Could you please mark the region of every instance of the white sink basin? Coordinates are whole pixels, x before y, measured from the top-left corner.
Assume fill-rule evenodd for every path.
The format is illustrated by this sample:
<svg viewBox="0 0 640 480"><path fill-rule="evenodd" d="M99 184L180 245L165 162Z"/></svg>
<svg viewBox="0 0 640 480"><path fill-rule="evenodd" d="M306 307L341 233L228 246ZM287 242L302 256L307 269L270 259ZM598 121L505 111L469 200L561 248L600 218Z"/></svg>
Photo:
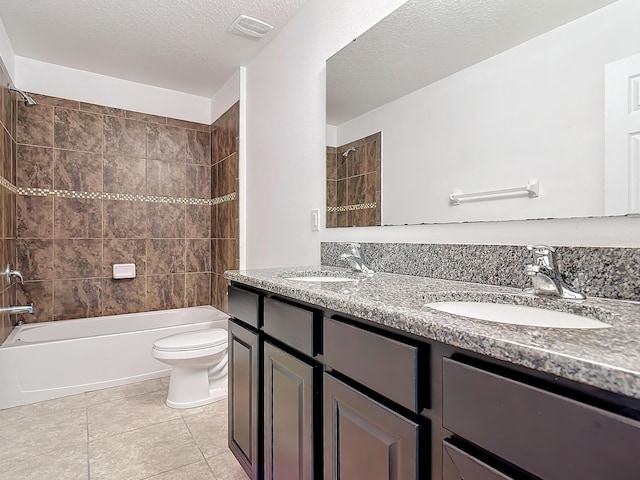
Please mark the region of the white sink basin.
<svg viewBox="0 0 640 480"><path fill-rule="evenodd" d="M286 277L286 280L291 280L305 282L355 282L358 280L344 277L322 276L301 276L299 277Z"/></svg>
<svg viewBox="0 0 640 480"><path fill-rule="evenodd" d="M493 322L528 326L562 328L588 329L601 328L609 328L611 325L585 317L573 314L526 306L478 302L434 302L426 305L427 307L457 315Z"/></svg>

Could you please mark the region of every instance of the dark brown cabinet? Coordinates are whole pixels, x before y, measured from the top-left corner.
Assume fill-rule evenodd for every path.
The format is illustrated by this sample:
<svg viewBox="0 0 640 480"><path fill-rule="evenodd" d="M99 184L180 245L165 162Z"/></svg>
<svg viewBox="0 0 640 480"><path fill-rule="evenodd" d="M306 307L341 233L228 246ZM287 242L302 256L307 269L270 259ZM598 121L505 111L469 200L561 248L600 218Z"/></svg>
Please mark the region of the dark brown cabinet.
<svg viewBox="0 0 640 480"><path fill-rule="evenodd" d="M443 465L443 480L514 480L514 478L502 473L462 450L446 441L442 445Z"/></svg>
<svg viewBox="0 0 640 480"><path fill-rule="evenodd" d="M631 454L628 449L631 445L640 446L640 422L595 407L473 366L445 358L443 364L443 426L449 431L537 477L547 480L625 480L640 477L640 456Z"/></svg>
<svg viewBox="0 0 640 480"><path fill-rule="evenodd" d="M259 455L259 371L260 347L258 334L231 320L229 324L229 339L228 343L229 353L228 424L229 448L240 463L251 480L258 480L260 460Z"/></svg>
<svg viewBox="0 0 640 480"><path fill-rule="evenodd" d="M640 479L640 400L617 395L420 337L242 285L236 284L229 288L229 309L232 316L229 329L229 447L252 480L484 480L621 480Z"/></svg>
<svg viewBox="0 0 640 480"><path fill-rule="evenodd" d="M294 479L313 480L314 468L314 433L313 429L314 409L314 397L313 380L315 367L265 341L263 370L264 378L264 478L268 480Z"/></svg>
<svg viewBox="0 0 640 480"><path fill-rule="evenodd" d="M324 480L353 480L357 479L378 480L416 480L418 472L418 424L411 421L325 373L323 378L324 390Z"/></svg>

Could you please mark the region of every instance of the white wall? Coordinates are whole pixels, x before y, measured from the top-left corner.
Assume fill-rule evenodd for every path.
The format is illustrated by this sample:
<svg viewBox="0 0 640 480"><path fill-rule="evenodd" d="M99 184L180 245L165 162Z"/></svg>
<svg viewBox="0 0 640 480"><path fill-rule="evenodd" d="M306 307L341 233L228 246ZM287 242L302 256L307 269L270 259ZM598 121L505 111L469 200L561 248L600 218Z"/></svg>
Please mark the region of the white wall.
<svg viewBox="0 0 640 480"><path fill-rule="evenodd" d="M319 264L319 241L354 240L372 242L407 242L523 244L537 242L564 245L640 246L640 218L616 218L451 224L402 227L379 227L328 229L312 233L310 226L310 209L315 208L325 209L325 60L403 2L399 0L350 0L310 0L286 27L247 67L247 187L246 268Z"/></svg>
<svg viewBox="0 0 640 480"><path fill-rule="evenodd" d="M246 132L247 128L247 105L246 82L247 76L245 67L240 67L239 74L239 97L240 101L239 110L239 136L238 155L239 195L238 199L239 207L239 256L239 267L245 270L247 263L247 237L246 233L247 229L247 197L244 193L247 189L247 136Z"/></svg>
<svg viewBox="0 0 640 480"><path fill-rule="evenodd" d="M237 70L214 95L211 100L211 123L215 122L223 114L237 102L240 100L241 76L241 71Z"/></svg>
<svg viewBox="0 0 640 480"><path fill-rule="evenodd" d="M114 107L139 112L207 124L211 124L211 99L203 97L84 71L43 62L23 57L16 56L16 75L15 82L17 87L30 92Z"/></svg>
<svg viewBox="0 0 640 480"><path fill-rule="evenodd" d="M15 54L8 36L3 23L0 18L0 56L14 84L15 84Z"/></svg>
<svg viewBox="0 0 640 480"><path fill-rule="evenodd" d="M310 0L278 35L261 52L247 67L247 241L246 266L252 268L281 265L310 264L319 262L319 243L323 233L311 231L310 214L313 208L325 209L325 60L403 2L399 0Z"/></svg>

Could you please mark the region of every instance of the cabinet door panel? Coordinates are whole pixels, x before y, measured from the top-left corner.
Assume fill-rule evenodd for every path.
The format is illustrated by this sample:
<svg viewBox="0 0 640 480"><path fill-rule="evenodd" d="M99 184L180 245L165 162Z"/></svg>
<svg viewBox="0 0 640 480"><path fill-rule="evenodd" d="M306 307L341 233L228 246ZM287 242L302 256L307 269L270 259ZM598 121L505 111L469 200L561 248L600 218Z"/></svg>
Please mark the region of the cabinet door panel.
<svg viewBox="0 0 640 480"><path fill-rule="evenodd" d="M443 480L513 480L511 477L504 474L487 465L465 452L445 441L443 444Z"/></svg>
<svg viewBox="0 0 640 480"><path fill-rule="evenodd" d="M327 374L324 375L324 480L349 480L356 479L379 480L415 480L417 476L418 438L418 425L376 402Z"/></svg>
<svg viewBox="0 0 640 480"><path fill-rule="evenodd" d="M259 369L259 348L258 335L230 320L229 325L229 395L228 399L229 405L228 423L229 448L252 480L259 478L258 438L259 432L258 428L259 388L258 377Z"/></svg>
<svg viewBox="0 0 640 480"><path fill-rule="evenodd" d="M273 480L288 479L313 480L313 474L313 381L313 367L268 343L264 343L264 418L265 422L264 439L265 479Z"/></svg>

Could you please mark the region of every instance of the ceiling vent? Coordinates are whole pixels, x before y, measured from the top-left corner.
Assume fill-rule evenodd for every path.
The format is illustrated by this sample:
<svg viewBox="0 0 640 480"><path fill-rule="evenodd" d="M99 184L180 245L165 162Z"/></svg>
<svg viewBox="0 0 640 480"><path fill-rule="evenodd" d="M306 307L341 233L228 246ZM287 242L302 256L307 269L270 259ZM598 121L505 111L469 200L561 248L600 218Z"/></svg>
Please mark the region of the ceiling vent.
<svg viewBox="0 0 640 480"><path fill-rule="evenodd" d="M232 24L229 29L230 32L240 35L247 36L253 38L263 38L267 33L273 29L273 27L267 23L252 17L244 15L240 15Z"/></svg>

